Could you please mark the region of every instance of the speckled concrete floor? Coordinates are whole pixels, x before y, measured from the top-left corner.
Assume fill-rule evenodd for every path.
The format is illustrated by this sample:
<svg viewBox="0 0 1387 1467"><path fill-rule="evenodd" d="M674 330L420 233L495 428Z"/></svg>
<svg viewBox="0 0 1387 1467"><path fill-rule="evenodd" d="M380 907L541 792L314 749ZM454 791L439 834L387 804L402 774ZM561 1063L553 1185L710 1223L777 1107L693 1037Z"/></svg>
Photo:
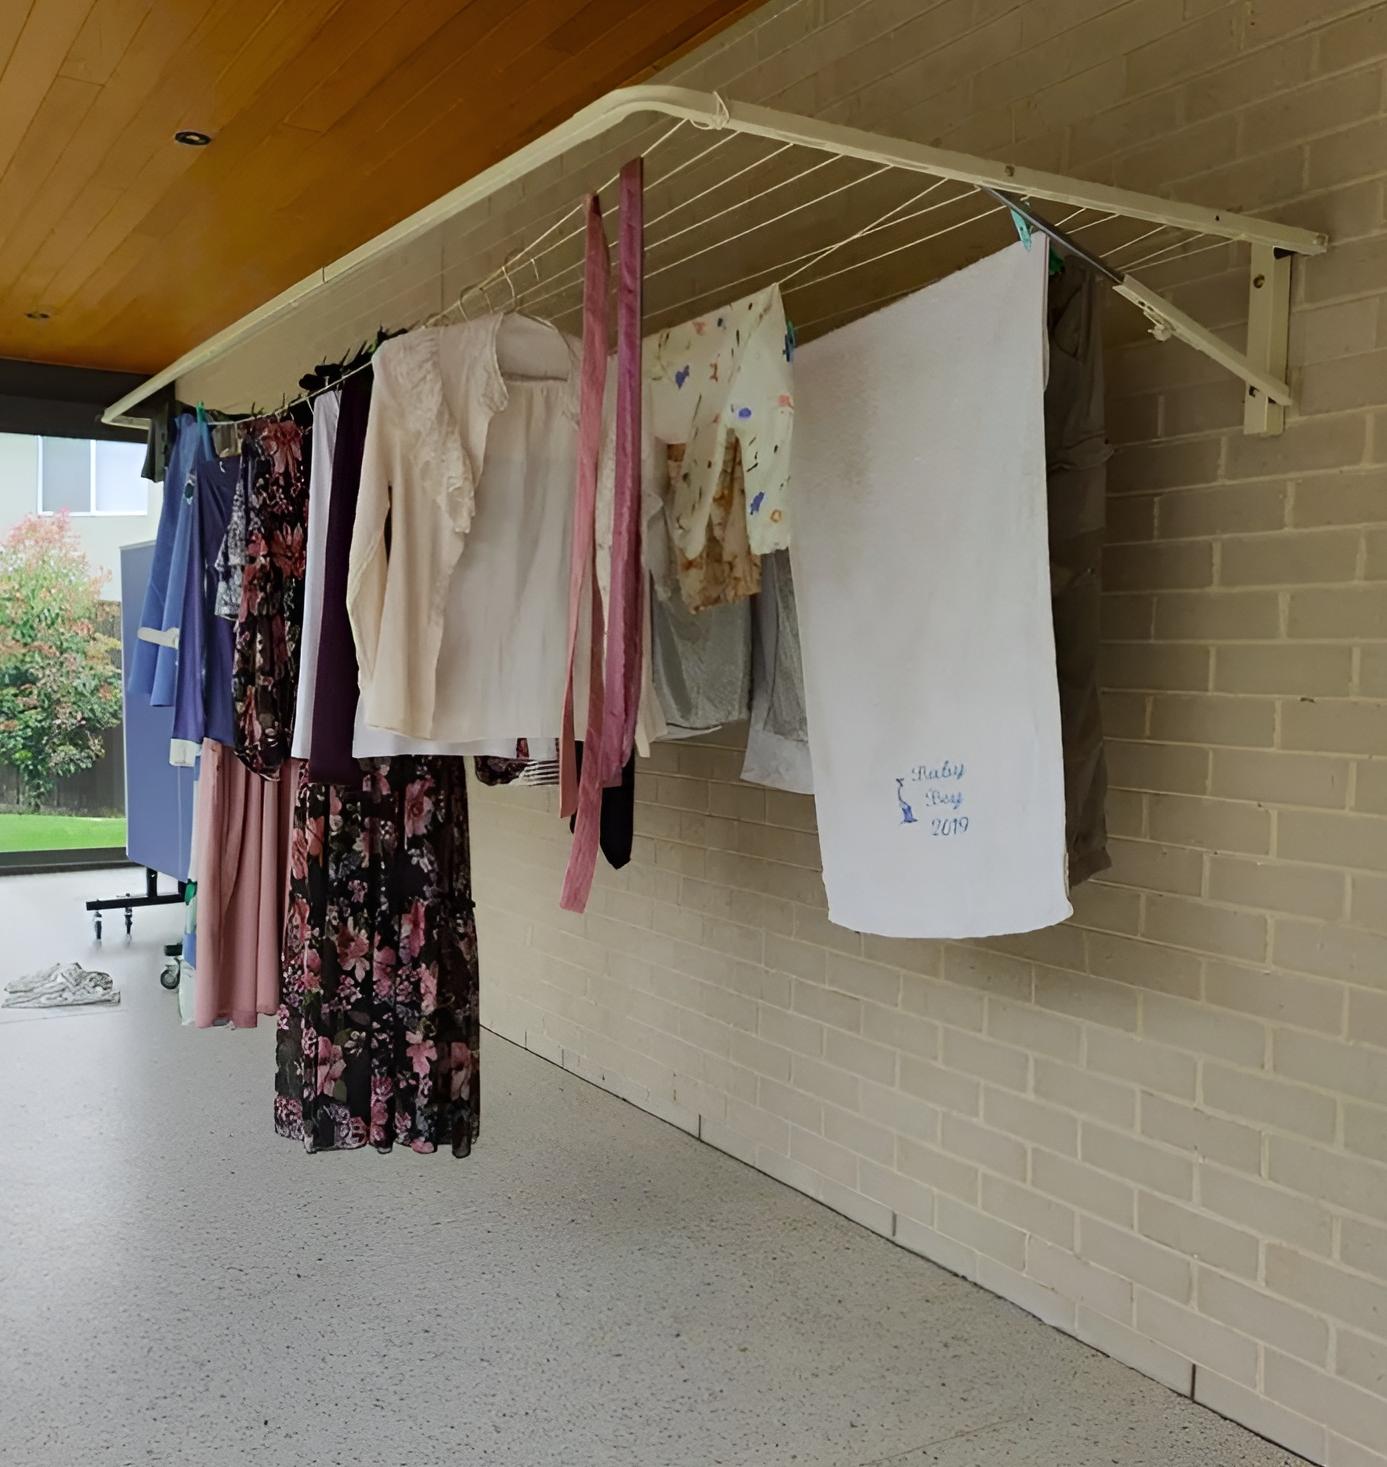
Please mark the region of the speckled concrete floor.
<svg viewBox="0 0 1387 1467"><path fill-rule="evenodd" d="M1288 1467L1297 1460L711 1149L498 1039L488 1040L484 1141L469 1161L369 1153L309 1157L270 1129L272 1030L197 1032L177 1026L174 998L157 987L160 946L179 926L172 908L137 915L134 945L108 940L101 961L125 988L120 1009L13 1018L0 1025L0 1459L5 1466L398 1467L460 1463L480 1467L1106 1467ZM0 880L6 973L91 952L82 897L128 889L126 872Z"/></svg>

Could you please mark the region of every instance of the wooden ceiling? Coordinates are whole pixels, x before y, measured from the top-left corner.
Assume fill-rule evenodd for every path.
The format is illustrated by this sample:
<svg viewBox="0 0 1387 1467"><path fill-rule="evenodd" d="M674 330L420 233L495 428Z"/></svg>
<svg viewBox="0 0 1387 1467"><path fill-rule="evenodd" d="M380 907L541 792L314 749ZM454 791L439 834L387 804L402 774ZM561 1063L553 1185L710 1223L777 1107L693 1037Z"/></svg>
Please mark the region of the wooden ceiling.
<svg viewBox="0 0 1387 1467"><path fill-rule="evenodd" d="M754 5L749 0L151 0L0 0L0 356L153 372L278 291L392 225L615 87L637 81ZM179 128L211 133L212 146L192 149L172 141Z"/></svg>

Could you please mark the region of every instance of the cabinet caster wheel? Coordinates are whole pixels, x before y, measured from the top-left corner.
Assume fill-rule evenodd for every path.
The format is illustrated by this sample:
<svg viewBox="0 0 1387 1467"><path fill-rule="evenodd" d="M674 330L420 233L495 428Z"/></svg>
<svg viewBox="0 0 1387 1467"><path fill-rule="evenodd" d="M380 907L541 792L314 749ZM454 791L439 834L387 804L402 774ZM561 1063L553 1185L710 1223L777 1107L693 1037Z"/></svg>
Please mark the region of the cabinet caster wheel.
<svg viewBox="0 0 1387 1467"><path fill-rule="evenodd" d="M126 942L128 943L132 940L133 920L133 909L128 907L124 909L124 918Z"/></svg>
<svg viewBox="0 0 1387 1467"><path fill-rule="evenodd" d="M102 940L103 924L100 912L94 913L94 941L99 944Z"/></svg>
<svg viewBox="0 0 1387 1467"><path fill-rule="evenodd" d="M165 990L174 991L178 989L181 975L179 963L175 961L165 965L160 974L159 982Z"/></svg>

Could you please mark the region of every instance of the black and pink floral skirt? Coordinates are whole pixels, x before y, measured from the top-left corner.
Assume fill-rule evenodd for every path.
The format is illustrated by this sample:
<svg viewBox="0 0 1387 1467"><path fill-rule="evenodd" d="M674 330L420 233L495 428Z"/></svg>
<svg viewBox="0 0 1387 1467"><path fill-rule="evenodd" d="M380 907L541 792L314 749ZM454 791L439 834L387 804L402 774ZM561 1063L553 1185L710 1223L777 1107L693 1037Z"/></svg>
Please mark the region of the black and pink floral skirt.
<svg viewBox="0 0 1387 1467"><path fill-rule="evenodd" d="M280 1005L277 1016L276 1130L313 1151L371 1146L387 1151L397 1142L423 1153L449 1146L455 1156L466 1156L479 1132L480 1093L477 942L471 885L464 760L404 755L364 769L360 785L302 784L295 807Z"/></svg>

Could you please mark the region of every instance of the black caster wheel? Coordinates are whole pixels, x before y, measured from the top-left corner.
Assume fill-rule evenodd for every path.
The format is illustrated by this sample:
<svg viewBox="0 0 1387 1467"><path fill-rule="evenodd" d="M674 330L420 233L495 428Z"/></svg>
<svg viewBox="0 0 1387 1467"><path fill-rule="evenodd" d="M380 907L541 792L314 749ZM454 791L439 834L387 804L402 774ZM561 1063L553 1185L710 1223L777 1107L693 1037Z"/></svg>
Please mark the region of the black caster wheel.
<svg viewBox="0 0 1387 1467"><path fill-rule="evenodd" d="M160 974L160 983L165 990L174 991L178 989L180 981L180 972L179 965L176 961L165 965Z"/></svg>
<svg viewBox="0 0 1387 1467"><path fill-rule="evenodd" d="M99 944L102 940L103 924L100 912L93 913L94 925L94 941Z"/></svg>

